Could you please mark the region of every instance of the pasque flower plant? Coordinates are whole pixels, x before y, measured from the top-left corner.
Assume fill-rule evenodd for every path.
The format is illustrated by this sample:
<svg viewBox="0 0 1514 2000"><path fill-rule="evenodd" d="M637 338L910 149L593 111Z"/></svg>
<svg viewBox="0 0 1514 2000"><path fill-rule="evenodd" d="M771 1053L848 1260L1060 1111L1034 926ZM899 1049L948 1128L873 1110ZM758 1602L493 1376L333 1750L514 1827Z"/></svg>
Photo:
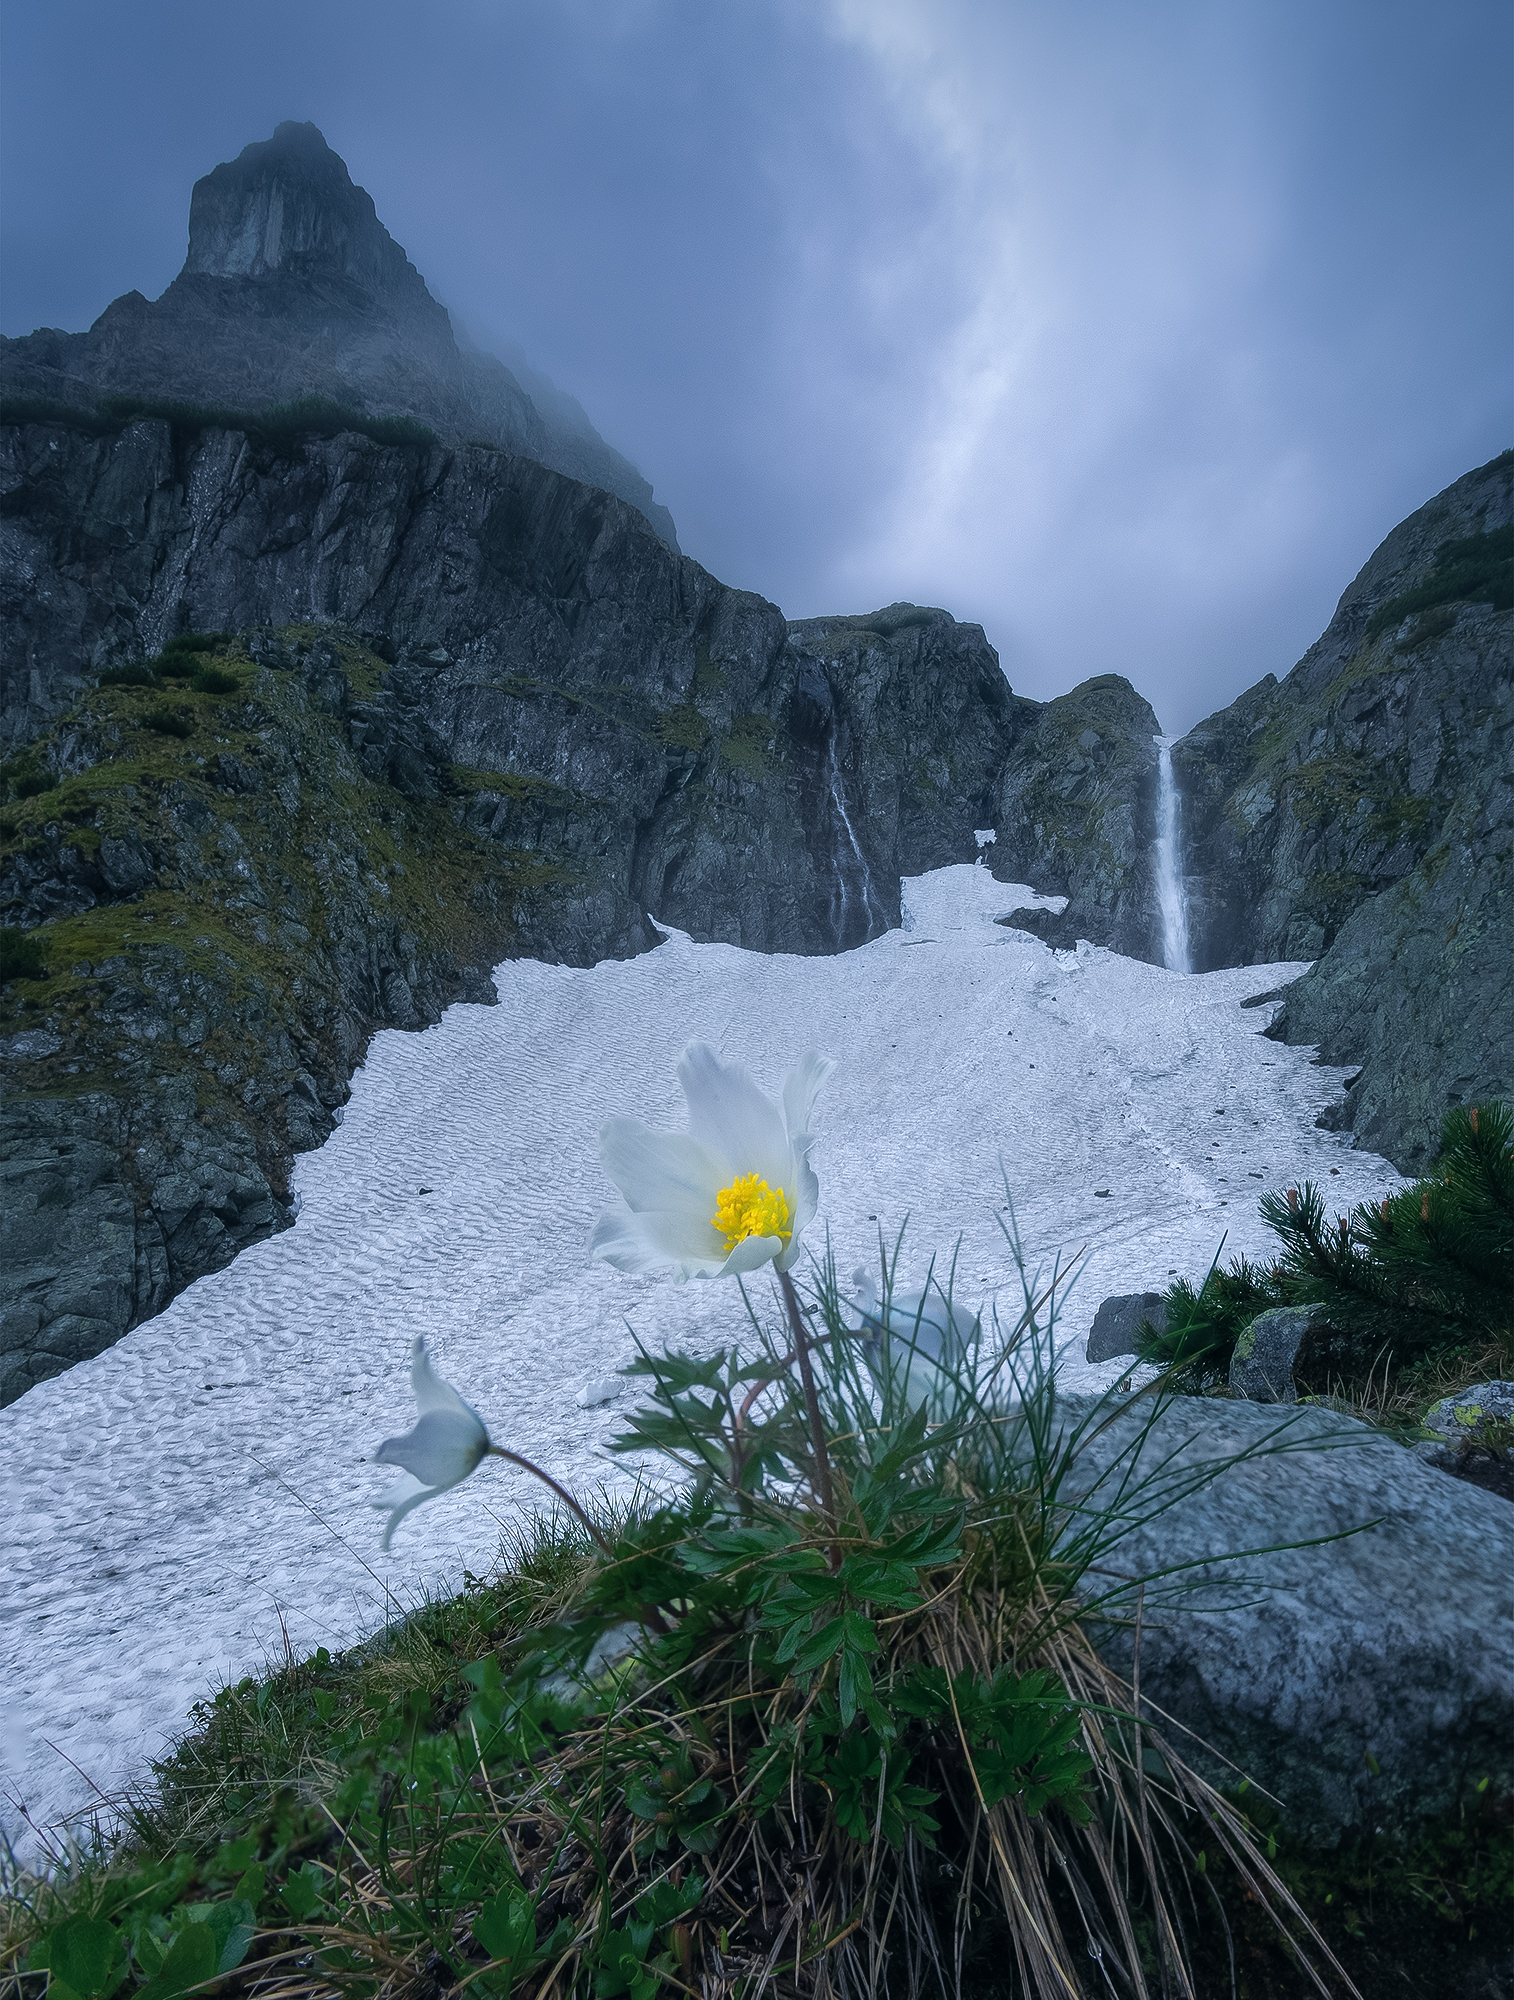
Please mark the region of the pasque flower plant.
<svg viewBox="0 0 1514 2000"><path fill-rule="evenodd" d="M630 1273L669 1267L677 1278L741 1276L773 1264L790 1326L814 1448L817 1496L826 1519L835 1521L829 1458L810 1354L811 1340L790 1274L805 1230L817 1211L819 1187L808 1157L814 1140L809 1126L816 1098L835 1063L810 1051L786 1075L780 1103L774 1103L742 1068L724 1063L708 1044L690 1043L677 1070L689 1111L688 1133L656 1133L630 1118L612 1118L601 1128L601 1161L625 1199L626 1208L604 1213L591 1238L591 1253Z"/></svg>

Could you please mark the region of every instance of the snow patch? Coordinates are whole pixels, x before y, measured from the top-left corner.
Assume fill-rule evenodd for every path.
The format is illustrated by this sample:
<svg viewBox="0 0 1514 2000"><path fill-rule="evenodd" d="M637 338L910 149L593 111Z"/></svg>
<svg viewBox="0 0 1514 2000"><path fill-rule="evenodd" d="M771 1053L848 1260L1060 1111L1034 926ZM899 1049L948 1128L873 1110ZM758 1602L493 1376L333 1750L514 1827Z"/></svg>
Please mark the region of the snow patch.
<svg viewBox="0 0 1514 2000"><path fill-rule="evenodd" d="M373 1453L414 1421L407 1365L416 1334L501 1443L586 1493L630 1477L605 1451L624 1414L582 1398L635 1357L632 1335L697 1351L728 1342L742 1317L734 1288L625 1277L585 1256L596 1213L615 1196L597 1163L600 1122L622 1112L671 1130L685 1125L675 1066L687 1041L706 1038L772 1088L810 1046L839 1063L816 1108L817 1248L829 1235L839 1269L870 1268L909 1217L898 1283L907 1290L957 1254L957 1297L968 1310L1018 1315L1017 1277L1003 1232L1010 1198L1032 1269L1082 1260L1061 1324L1068 1387L1119 1381L1128 1363L1085 1364L1082 1343L1102 1298L1202 1275L1224 1234L1227 1255L1268 1249L1256 1198L1308 1176L1332 1188L1341 1210L1402 1185L1392 1167L1314 1124L1347 1075L1261 1037L1262 1014L1239 1001L1299 976L1304 966L1251 966L1185 978L1090 946L1059 954L994 920L1012 909L1062 904L966 863L903 884L906 926L838 957L766 956L665 931L659 950L586 969L514 960L495 968L498 1008L455 1007L431 1030L376 1034L338 1130L295 1164L300 1226L252 1246L103 1354L32 1390L0 1414L7 1592L0 1646L4 1757L0 1810L13 1836L120 1792L185 1726L194 1701L284 1655L347 1645L494 1560L502 1522L551 1498L500 1460L405 1521L387 1558L369 1502L389 1479Z"/></svg>

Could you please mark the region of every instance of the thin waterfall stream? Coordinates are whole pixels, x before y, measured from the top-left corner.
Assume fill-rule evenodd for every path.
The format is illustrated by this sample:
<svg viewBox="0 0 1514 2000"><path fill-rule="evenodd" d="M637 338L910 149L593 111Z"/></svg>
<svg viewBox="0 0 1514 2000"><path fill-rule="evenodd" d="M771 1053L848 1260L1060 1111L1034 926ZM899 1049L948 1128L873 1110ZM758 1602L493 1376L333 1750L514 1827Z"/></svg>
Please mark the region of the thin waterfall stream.
<svg viewBox="0 0 1514 2000"><path fill-rule="evenodd" d="M1185 974L1192 972L1186 895L1183 882L1180 809L1171 756L1173 739L1157 735L1154 739L1159 749L1159 781L1156 848L1156 882L1162 926L1163 961L1168 969Z"/></svg>
<svg viewBox="0 0 1514 2000"><path fill-rule="evenodd" d="M826 776L831 805L839 823L836 856L836 889L832 901L832 917L839 949L846 950L888 930L888 918L874 890L870 869L848 813L833 733L827 747Z"/></svg>

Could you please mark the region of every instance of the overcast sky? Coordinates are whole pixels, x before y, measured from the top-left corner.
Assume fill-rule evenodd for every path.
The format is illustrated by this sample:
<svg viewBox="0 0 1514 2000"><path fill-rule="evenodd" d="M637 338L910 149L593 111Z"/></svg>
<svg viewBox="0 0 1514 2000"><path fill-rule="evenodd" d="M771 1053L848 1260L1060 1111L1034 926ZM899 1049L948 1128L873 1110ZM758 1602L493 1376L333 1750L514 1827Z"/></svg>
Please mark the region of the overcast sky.
<svg viewBox="0 0 1514 2000"><path fill-rule="evenodd" d="M183 261L191 182L286 118L315 120L431 286L481 343L516 338L653 482L692 556L799 617L912 599L982 623L1019 691L1044 699L1099 671L1127 674L1176 732L1300 655L1383 534L1432 494L1511 442L1510 10L1497 0L646 0L7 0L0 81L4 332L84 327L121 291L162 292Z"/></svg>

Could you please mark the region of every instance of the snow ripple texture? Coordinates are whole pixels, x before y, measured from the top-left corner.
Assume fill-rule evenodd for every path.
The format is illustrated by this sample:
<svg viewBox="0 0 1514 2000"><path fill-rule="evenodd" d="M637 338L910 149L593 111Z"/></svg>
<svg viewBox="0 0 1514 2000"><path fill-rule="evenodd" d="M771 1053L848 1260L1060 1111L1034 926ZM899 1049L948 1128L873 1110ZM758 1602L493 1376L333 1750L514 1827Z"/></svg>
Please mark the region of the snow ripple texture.
<svg viewBox="0 0 1514 2000"><path fill-rule="evenodd" d="M1044 900L965 865L907 882L904 927L837 958L766 956L670 934L652 954L582 970L520 960L497 968L498 1008L454 1007L433 1030L376 1035L339 1130L298 1164L299 1223L190 1289L118 1345L0 1410L0 1518L5 1522L0 1660L0 1803L17 1845L137 1783L186 1724L192 1703L274 1659L349 1643L496 1557L501 1529L548 1496L499 1461L404 1522L390 1557L379 1554L377 1443L413 1422L406 1366L413 1336L426 1335L439 1368L483 1414L494 1435L581 1491L625 1481L626 1467L605 1453L625 1405L580 1409L575 1398L634 1357L633 1338L711 1349L740 1327L734 1287L627 1277L586 1259L597 1212L614 1196L598 1165L597 1129L614 1112L681 1129L675 1062L689 1039L705 1038L771 1088L806 1047L838 1059L815 1118L821 1206L814 1242L829 1228L841 1272L876 1259L878 1237L909 1221L901 1277L915 1281L961 1237L958 1294L1019 1307L1014 1271L999 1227L1007 1178L1030 1260L1089 1251L1061 1321L1067 1386L1105 1386L1128 1364L1086 1365L1082 1341L1102 1297L1201 1276L1226 1231L1226 1254L1267 1249L1257 1196L1309 1176L1338 1192L1339 1209L1402 1185L1391 1166L1314 1125L1343 1076L1260 1036L1272 1009L1238 1004L1303 972L1303 965L1246 967L1187 978L1089 946L1059 953L993 919Z"/></svg>

